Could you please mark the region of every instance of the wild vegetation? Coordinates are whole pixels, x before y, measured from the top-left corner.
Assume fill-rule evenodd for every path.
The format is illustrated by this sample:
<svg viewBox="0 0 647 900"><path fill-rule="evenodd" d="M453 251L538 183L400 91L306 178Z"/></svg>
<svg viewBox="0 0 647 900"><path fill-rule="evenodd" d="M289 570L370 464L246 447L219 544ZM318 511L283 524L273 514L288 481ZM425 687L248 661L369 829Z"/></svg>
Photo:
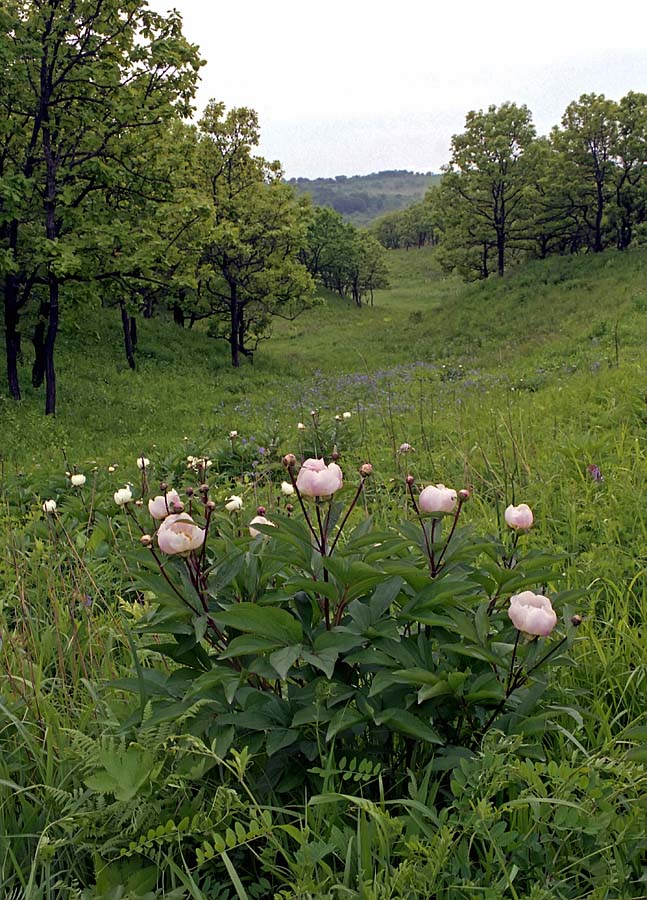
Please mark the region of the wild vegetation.
<svg viewBox="0 0 647 900"><path fill-rule="evenodd" d="M141 323L139 370L129 370L117 347L118 311L95 311L93 354L80 353L72 324L61 334L65 392L79 399L43 421L34 388L18 407L4 401L9 442L3 467L2 612L2 879L7 891L28 897L335 897L473 897L640 897L645 845L642 583L644 432L645 255L641 252L537 261L498 280L467 285L440 276L431 248L389 254L391 289L361 309L332 293L304 319L284 323L255 365L234 373L225 352L214 358L206 331L190 332L159 316ZM558 621L551 635L521 640L507 614L509 597L528 591L549 596ZM289 456L331 459L334 448L343 479L325 483L333 502L314 499ZM147 498L159 497L150 511L190 516L185 541L208 529L207 548L185 558L172 552L173 522L150 518ZM456 510L426 513L423 486L440 482L471 493ZM535 517L530 530L507 525L504 510L527 502Z"/></svg>
<svg viewBox="0 0 647 900"><path fill-rule="evenodd" d="M4 75L0 101L3 126L0 135L0 274L2 278L7 381L11 396L18 401L25 389L20 370L28 334L34 349L30 382L45 387L45 413L55 414L57 404L55 349L64 318L73 314L84 339L92 307L115 307L120 310L125 355L131 369L136 365L138 316L151 317L160 306L172 310L179 325L208 319L211 336L227 342L234 368L268 337L274 317L294 318L310 305L313 281L302 260L314 211L283 182L280 166L253 153L259 139L257 115L247 108L228 110L215 100L209 103L197 125L189 122L200 64L198 49L183 38L179 15L158 16L139 0L67 3L11 0L1 9L0 52ZM377 242L348 224L337 241L344 276L334 273L336 290L360 300L375 281Z"/></svg>
<svg viewBox="0 0 647 900"><path fill-rule="evenodd" d="M468 113L464 132L452 138L451 156L441 181L428 192L424 201L406 210L383 217L374 224L374 232L385 247L406 247L440 243L439 257L447 271L457 271L465 278L486 277L492 272L502 275L507 267L528 260L585 251L597 253L614 246L621 251L644 239L646 200L645 168L647 160L647 95L631 91L617 103L598 94L585 94L568 105L560 124L546 137L537 137L530 109L510 102Z"/></svg>
<svg viewBox="0 0 647 900"><path fill-rule="evenodd" d="M295 195L276 164L255 155L259 129L255 112L210 102L197 125L187 123L200 53L185 41L177 15L160 18L139 2L11 2L3 4L0 154L0 232L8 374L0 391L0 885L11 900L110 900L296 898L583 900L645 897L647 722L645 718L644 554L646 255L642 245L645 96L632 93L616 104L591 94L572 104L550 139L536 139L528 109L510 104L469 115L440 188L367 232Z"/></svg>

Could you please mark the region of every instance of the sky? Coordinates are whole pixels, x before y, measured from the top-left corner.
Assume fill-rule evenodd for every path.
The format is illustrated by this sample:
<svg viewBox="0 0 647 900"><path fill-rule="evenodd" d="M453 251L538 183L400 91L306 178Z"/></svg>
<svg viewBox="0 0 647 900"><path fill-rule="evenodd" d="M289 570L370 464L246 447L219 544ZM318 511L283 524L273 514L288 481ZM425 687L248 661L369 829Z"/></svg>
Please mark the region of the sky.
<svg viewBox="0 0 647 900"><path fill-rule="evenodd" d="M182 16L185 37L199 46L205 62L196 102L198 114L210 99L257 110L261 128L260 155L281 161L287 178L365 174L388 169L437 172L449 161L451 136L463 131L467 112L510 101L529 106L539 135L558 124L567 105L584 93L600 93L617 101L630 90L647 92L647 0L605 0L515 0L443 2L436 0L272 0L148 0L151 7L161 13L175 7Z"/></svg>

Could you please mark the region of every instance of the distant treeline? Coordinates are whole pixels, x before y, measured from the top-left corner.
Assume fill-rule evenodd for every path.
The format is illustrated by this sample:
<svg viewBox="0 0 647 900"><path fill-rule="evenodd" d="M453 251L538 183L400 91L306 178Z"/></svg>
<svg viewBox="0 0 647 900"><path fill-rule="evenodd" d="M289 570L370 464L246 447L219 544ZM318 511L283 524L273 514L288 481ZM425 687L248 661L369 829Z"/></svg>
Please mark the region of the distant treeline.
<svg viewBox="0 0 647 900"><path fill-rule="evenodd" d="M420 246L426 243L439 244L438 257L444 267L470 277L485 277L526 259L586 251L600 252L612 246L622 250L647 238L647 94L631 92L617 102L591 92L568 105L559 125L554 127L548 136L537 137L529 108L510 103L467 114L465 132L452 138L450 162L444 169L441 181L430 189L422 202L381 217L373 226L374 234L386 248Z"/></svg>
<svg viewBox="0 0 647 900"><path fill-rule="evenodd" d="M316 179L298 178L290 179L288 183L294 187L298 194L308 194L315 205L332 208L341 214L346 220L358 225L367 225L383 214L389 211L403 209L415 202L423 199L425 192L441 178L429 172L424 174L401 170L387 170L363 176L349 176L340 175L333 178L320 178Z"/></svg>

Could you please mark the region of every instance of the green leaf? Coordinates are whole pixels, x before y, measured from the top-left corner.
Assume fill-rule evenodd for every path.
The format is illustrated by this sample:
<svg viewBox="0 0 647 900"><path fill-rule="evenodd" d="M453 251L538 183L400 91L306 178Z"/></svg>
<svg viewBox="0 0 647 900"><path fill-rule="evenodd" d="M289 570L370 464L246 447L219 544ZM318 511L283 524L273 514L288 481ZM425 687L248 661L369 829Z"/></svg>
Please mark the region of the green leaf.
<svg viewBox="0 0 647 900"><path fill-rule="evenodd" d="M112 793L118 801L128 802L149 785L151 778L155 776L161 767L156 761L154 754L146 749L131 745L127 748L119 747L112 741L100 748L99 757L102 766L84 780L91 789L101 793Z"/></svg>
<svg viewBox="0 0 647 900"><path fill-rule="evenodd" d="M267 740L267 752L268 756L272 756L279 751L295 743L301 736L298 730L290 728L275 728L269 732Z"/></svg>
<svg viewBox="0 0 647 900"><path fill-rule="evenodd" d="M270 655L269 660L270 663L276 671L282 681L285 681L289 670L301 654L302 648L301 644L290 646L277 650Z"/></svg>
<svg viewBox="0 0 647 900"><path fill-rule="evenodd" d="M227 650L220 655L220 659L225 659L245 655L262 653L278 649L282 646L281 642L277 640L264 637L259 635L250 634L239 636L231 640L228 645Z"/></svg>
<svg viewBox="0 0 647 900"><path fill-rule="evenodd" d="M406 710L391 708L380 712L375 718L376 724L388 726L394 730L407 736L435 744L442 744L443 740L437 732L427 723Z"/></svg>
<svg viewBox="0 0 647 900"><path fill-rule="evenodd" d="M326 674L328 679L332 679L334 672L335 664L338 658L338 651L334 648L328 648L314 653L304 650L302 653L302 657L305 662L309 663Z"/></svg>
<svg viewBox="0 0 647 900"><path fill-rule="evenodd" d="M330 722L326 736L326 742L330 741L334 736L340 732L359 725L366 722L367 717L351 706L346 706L335 714Z"/></svg>
<svg viewBox="0 0 647 900"><path fill-rule="evenodd" d="M247 602L242 602L227 610L213 614L213 618L218 625L254 634L273 640L282 645L289 645L300 643L302 639L302 628L299 622L289 613L284 610L273 607L263 607Z"/></svg>

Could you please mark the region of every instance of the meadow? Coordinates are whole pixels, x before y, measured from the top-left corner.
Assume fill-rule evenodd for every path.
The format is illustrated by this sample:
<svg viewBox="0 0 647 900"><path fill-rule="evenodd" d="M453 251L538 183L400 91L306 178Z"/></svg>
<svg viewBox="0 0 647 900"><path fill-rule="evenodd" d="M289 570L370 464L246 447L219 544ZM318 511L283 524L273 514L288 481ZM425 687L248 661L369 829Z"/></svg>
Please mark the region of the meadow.
<svg viewBox="0 0 647 900"><path fill-rule="evenodd" d="M28 387L19 405L0 392L2 432L0 498L0 877L4 898L35 900L158 898L468 898L528 900L647 897L645 658L645 550L647 251L551 258L472 285L439 275L431 249L388 252L391 286L361 309L330 293L294 322L282 321L241 371L228 368L228 352L199 329L180 329L162 314L140 322L136 372L123 359L117 311L65 310L58 355L60 403L57 417L42 417L40 396ZM151 539L146 499L172 487L209 535L206 553L166 560ZM334 451L346 483L333 502L297 503L288 455L330 458ZM501 601L529 587L552 598L559 616L555 636L519 641ZM435 482L470 492L452 519L418 516L418 488ZM516 532L503 519L506 507L522 502L534 511L533 528ZM120 507L113 495L129 483L134 502ZM271 521L250 538L248 523L258 513ZM241 497L242 510L225 510L231 496Z"/></svg>

